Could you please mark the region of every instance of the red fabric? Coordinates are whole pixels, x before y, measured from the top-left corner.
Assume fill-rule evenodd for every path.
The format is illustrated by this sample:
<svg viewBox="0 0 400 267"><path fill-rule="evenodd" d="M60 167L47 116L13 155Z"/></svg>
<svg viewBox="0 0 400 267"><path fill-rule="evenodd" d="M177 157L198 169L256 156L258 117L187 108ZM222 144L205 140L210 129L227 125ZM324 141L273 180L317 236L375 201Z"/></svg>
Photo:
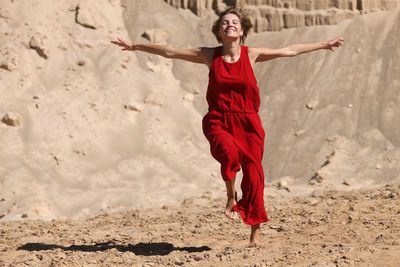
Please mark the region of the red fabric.
<svg viewBox="0 0 400 267"><path fill-rule="evenodd" d="M241 46L241 54L239 60L234 63L225 62L222 58L222 47L216 47L209 75L209 83L207 91L207 101L209 105L209 112L203 117L203 131L210 144L211 155L221 163L221 173L224 180L231 180L242 167L243 173L241 187L243 195L233 209L239 212L245 224L253 225L268 221L264 205L263 193L264 189L264 175L261 162L263 154L265 133L262 127L258 112L260 102L259 91L248 55L248 50L247 46Z"/></svg>

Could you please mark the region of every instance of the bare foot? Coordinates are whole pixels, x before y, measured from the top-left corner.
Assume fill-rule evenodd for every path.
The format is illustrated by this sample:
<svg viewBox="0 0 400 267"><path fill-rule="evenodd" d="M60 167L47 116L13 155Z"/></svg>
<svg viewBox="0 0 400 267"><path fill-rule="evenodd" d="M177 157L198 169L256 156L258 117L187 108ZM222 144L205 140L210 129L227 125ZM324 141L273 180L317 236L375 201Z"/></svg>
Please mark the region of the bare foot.
<svg viewBox="0 0 400 267"><path fill-rule="evenodd" d="M259 243L261 238L260 235L260 224L256 224L258 225L251 225L251 229L250 244L252 246L258 246Z"/></svg>
<svg viewBox="0 0 400 267"><path fill-rule="evenodd" d="M234 205L237 203L237 194L235 188L235 177L230 180L225 181L227 193L227 203L225 208L224 213L227 218L231 220L236 220L238 217L237 212L233 210Z"/></svg>
<svg viewBox="0 0 400 267"><path fill-rule="evenodd" d="M234 196L233 198L228 198L226 206L224 213L227 218L232 220L236 220L238 217L237 212L233 210L233 207L236 203Z"/></svg>

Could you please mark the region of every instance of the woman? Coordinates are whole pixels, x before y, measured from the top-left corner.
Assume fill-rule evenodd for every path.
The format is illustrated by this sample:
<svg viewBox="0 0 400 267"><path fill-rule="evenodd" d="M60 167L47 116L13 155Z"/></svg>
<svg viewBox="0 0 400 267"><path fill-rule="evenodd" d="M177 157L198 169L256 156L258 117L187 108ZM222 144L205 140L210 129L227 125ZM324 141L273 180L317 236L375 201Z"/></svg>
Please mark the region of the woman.
<svg viewBox="0 0 400 267"><path fill-rule="evenodd" d="M242 46L252 25L249 19L235 9L228 9L220 14L218 20L213 23L212 31L218 41L223 46L208 48L180 49L167 45L145 44L132 44L119 39L111 42L120 46L125 50L134 51L141 51L158 55L168 58L179 59L207 65L209 69L209 82L207 92L207 101L209 105L209 111L203 119L203 131L210 144L211 155L221 163L221 174L226 185L227 201L224 213L229 219L236 220L238 212L245 223L251 226L250 244L258 244L260 237L260 224L268 221L264 206L263 194L264 186L264 175L261 162L263 154L265 134L258 113L260 102L259 91L255 77L252 69L255 63L267 61L279 57L292 57L300 54L322 49L334 51L334 47L341 46L344 39L338 38L327 42L295 44L276 49ZM241 185L242 193L242 198L238 202L235 187L235 175L242 168L243 176Z"/></svg>

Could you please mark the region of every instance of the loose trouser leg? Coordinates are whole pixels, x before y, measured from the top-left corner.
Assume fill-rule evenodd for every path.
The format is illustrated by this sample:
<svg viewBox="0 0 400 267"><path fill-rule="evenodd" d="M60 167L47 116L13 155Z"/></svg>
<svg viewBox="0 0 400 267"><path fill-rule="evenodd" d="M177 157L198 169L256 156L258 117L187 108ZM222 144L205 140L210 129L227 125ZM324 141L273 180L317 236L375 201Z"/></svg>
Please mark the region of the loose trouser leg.
<svg viewBox="0 0 400 267"><path fill-rule="evenodd" d="M222 178L226 181L230 181L236 174L240 169L241 153L239 149L233 140L233 137L228 133L222 130L220 130L208 135L211 147L211 153L216 160L220 162L221 166L221 172Z"/></svg>
<svg viewBox="0 0 400 267"><path fill-rule="evenodd" d="M242 198L234 208L236 211L240 212L240 214L243 219L244 223L251 225L262 223L268 221L268 218L265 211L263 194L264 190L264 180L263 169L260 170L259 167L250 160L244 159L242 163L243 178L242 180L241 187L243 194Z"/></svg>

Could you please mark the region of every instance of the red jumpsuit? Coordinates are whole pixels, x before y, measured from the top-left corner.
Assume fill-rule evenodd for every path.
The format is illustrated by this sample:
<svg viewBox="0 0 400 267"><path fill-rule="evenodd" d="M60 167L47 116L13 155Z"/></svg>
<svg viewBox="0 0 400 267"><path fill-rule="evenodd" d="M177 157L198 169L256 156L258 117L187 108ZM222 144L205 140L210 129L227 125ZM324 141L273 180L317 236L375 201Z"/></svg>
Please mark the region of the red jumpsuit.
<svg viewBox="0 0 400 267"><path fill-rule="evenodd" d="M265 132L262 127L258 112L260 104L259 90L257 84L248 55L248 47L242 46L239 60L234 63L225 62L222 58L222 47L216 47L209 74L209 82L206 96L209 107L209 111L202 120L203 132L210 144L211 155L221 164L221 173L224 180L231 180L242 167L243 176L241 187L243 196L232 209L239 212L245 224L253 225L269 221L264 206L263 192L264 188L264 175L261 162L263 156Z"/></svg>

